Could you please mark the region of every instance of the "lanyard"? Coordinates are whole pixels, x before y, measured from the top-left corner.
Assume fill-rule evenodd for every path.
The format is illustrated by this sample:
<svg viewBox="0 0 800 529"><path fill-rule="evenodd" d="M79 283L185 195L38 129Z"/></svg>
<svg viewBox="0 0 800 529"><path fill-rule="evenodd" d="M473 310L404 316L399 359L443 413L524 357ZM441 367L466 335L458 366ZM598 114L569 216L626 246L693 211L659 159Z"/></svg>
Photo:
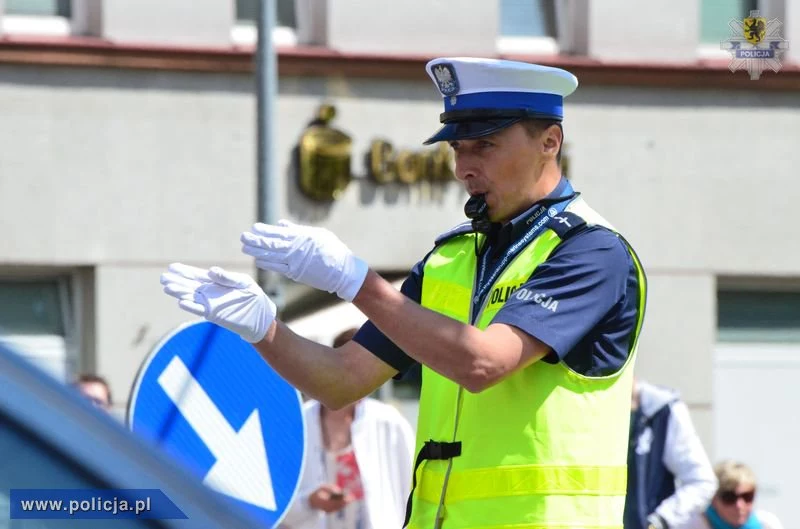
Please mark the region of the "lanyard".
<svg viewBox="0 0 800 529"><path fill-rule="evenodd" d="M490 288L507 265L514 258L536 237L543 232L551 219L564 211L574 194L573 187L567 182L559 197L564 199L550 206L540 205L529 217L526 222L532 224L525 234L517 241L510 245L502 257L493 267L487 278L487 271L489 267L489 251L483 252L479 263L476 286L476 294L473 299L473 316Z"/></svg>

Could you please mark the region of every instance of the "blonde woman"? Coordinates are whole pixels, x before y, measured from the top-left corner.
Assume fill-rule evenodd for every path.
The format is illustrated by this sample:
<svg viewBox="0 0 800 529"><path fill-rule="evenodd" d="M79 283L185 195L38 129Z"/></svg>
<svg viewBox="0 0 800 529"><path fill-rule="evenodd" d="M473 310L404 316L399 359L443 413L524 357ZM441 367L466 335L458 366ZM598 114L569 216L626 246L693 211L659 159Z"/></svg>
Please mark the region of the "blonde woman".
<svg viewBox="0 0 800 529"><path fill-rule="evenodd" d="M754 509L754 502L757 488L755 475L749 467L740 462L728 460L720 463L714 469L720 483L710 505L704 512L694 517L686 529L783 529L782 525L775 515L766 511Z"/></svg>

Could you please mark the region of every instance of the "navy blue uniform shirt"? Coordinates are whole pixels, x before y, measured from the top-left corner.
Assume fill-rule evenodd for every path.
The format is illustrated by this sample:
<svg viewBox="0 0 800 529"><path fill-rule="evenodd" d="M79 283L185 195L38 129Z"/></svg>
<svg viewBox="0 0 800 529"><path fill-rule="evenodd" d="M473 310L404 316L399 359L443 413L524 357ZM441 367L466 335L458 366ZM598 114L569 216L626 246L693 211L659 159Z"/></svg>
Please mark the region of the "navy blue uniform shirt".
<svg viewBox="0 0 800 529"><path fill-rule="evenodd" d="M578 373L589 376L604 376L618 371L626 361L637 317L639 297L637 272L624 242L608 229L597 226L582 226L569 235L534 272L527 281L509 297L492 322L512 325L549 346L553 351L542 360L553 364L561 360ZM400 349L368 320L353 339L399 372L404 373L417 363ZM500 254L526 232L525 221L538 206L538 203L503 227L490 244L490 257ZM423 271L426 258L416 264L400 289L403 294L418 303L421 299ZM567 181L563 180L547 199L559 197Z"/></svg>

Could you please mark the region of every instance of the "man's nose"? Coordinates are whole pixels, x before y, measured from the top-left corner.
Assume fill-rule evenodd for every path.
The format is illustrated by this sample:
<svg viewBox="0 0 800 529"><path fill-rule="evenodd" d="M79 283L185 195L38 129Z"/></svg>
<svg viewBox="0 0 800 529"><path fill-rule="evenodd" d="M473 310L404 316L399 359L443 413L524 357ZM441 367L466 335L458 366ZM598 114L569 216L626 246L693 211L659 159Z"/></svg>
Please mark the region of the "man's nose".
<svg viewBox="0 0 800 529"><path fill-rule="evenodd" d="M463 158L455 157L455 175L457 179L463 181L469 178L475 177L477 173L474 165L473 165Z"/></svg>
<svg viewBox="0 0 800 529"><path fill-rule="evenodd" d="M466 180L475 176L474 172L470 171L460 171L456 170L455 175L457 180L462 181L466 181Z"/></svg>

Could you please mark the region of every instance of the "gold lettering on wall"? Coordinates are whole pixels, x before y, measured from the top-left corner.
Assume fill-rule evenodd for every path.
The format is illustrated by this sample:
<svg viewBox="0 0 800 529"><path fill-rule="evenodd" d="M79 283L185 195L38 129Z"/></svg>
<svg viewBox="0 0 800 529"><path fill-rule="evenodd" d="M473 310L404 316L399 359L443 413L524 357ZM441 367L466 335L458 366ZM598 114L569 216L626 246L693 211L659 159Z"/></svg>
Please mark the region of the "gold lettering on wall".
<svg viewBox="0 0 800 529"><path fill-rule="evenodd" d="M416 151L405 149L396 151L390 142L383 140L373 140L368 155L368 175L375 183L384 184L395 182L410 185L423 181L434 182L447 182L455 177L452 168L450 147L445 143L439 143L434 148L422 151Z"/></svg>
<svg viewBox="0 0 800 529"><path fill-rule="evenodd" d="M300 190L311 199L327 201L337 199L352 180L351 167L352 140L349 135L329 125L336 113L333 105L321 105L317 116L308 126L301 137L298 147L298 181ZM367 177L378 186L395 183L403 185L414 185L421 182L446 183L454 178L451 152L447 143L439 143L435 147L424 150L396 149L391 143L383 139L374 139L365 155Z"/></svg>
<svg viewBox="0 0 800 529"><path fill-rule="evenodd" d="M322 105L319 110L317 118L307 127L299 142L299 187L303 193L315 200L328 200L337 199L351 181L351 138L343 132L329 126L330 121L335 117L335 108L330 105Z"/></svg>

